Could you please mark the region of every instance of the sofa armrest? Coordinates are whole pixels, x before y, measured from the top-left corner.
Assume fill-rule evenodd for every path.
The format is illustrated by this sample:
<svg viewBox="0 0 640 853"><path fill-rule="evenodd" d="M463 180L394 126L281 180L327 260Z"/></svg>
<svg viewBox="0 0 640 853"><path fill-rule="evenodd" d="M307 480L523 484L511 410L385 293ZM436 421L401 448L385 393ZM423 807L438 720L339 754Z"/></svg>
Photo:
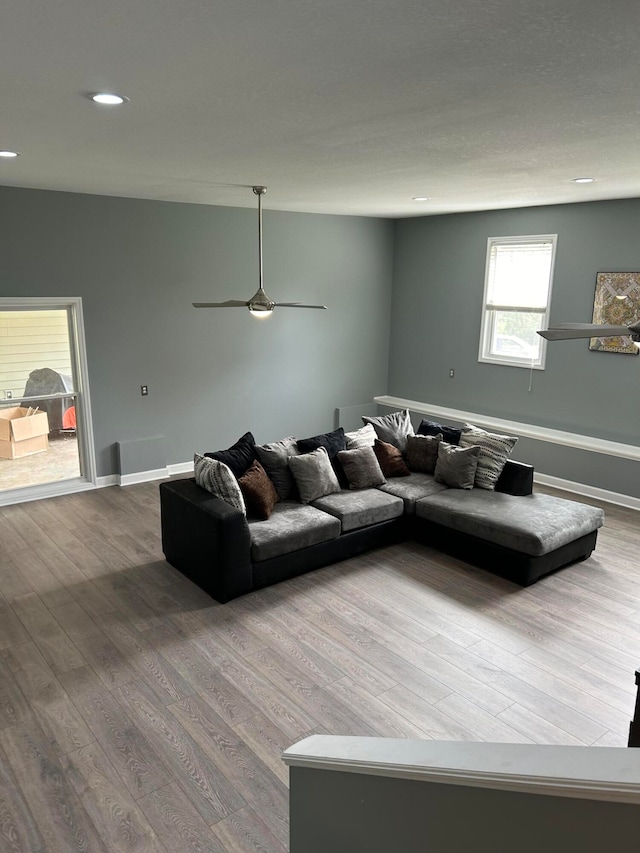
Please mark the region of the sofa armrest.
<svg viewBox="0 0 640 853"><path fill-rule="evenodd" d="M250 551L251 539L248 524L243 513L196 485L194 479L171 480L160 483L162 545L166 560L218 601L225 602L251 591L253 579Z"/></svg>
<svg viewBox="0 0 640 853"><path fill-rule="evenodd" d="M517 496L524 496L532 494L533 488L533 476L534 470L533 466L513 460L507 460L506 464L496 484L495 490L501 492Z"/></svg>

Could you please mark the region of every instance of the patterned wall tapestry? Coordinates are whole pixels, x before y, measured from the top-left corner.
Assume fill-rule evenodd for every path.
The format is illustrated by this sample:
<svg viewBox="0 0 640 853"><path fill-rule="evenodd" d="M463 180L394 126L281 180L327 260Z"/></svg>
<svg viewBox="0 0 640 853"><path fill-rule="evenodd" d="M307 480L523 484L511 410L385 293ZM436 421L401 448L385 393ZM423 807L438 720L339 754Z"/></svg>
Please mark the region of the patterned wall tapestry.
<svg viewBox="0 0 640 853"><path fill-rule="evenodd" d="M597 275L594 301L593 322L598 324L629 325L640 319L640 273L616 272L599 272ZM637 356L640 352L628 335L604 338L590 338L589 349L595 351L622 353Z"/></svg>

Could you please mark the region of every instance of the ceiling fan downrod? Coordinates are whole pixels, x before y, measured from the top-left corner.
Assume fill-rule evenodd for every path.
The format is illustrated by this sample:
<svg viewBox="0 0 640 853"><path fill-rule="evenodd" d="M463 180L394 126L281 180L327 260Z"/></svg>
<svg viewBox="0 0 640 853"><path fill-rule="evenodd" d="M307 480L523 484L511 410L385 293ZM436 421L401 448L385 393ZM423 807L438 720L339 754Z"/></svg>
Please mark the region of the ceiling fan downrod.
<svg viewBox="0 0 640 853"><path fill-rule="evenodd" d="M267 295L263 288L263 230L262 207L262 196L266 194L267 188L263 186L253 186L252 189L258 200L258 238L259 272L259 287L256 293L248 302L249 311L255 316L262 317L269 316L274 308L275 304Z"/></svg>

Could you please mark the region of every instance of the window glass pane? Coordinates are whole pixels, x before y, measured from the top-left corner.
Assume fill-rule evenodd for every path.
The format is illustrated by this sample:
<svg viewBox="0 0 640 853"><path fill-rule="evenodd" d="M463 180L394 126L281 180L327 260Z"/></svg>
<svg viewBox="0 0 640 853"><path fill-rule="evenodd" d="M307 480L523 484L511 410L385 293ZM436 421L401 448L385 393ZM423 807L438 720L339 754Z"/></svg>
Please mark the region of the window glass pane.
<svg viewBox="0 0 640 853"><path fill-rule="evenodd" d="M493 311L492 334L490 344L490 354L510 358L522 358L530 361L532 357L536 361L540 356L542 338L536 333L542 326L545 315L536 313L511 311Z"/></svg>
<svg viewBox="0 0 640 853"><path fill-rule="evenodd" d="M552 243L550 242L514 244L492 244L490 254L487 305L509 305L519 307L546 307L547 302L552 255Z"/></svg>

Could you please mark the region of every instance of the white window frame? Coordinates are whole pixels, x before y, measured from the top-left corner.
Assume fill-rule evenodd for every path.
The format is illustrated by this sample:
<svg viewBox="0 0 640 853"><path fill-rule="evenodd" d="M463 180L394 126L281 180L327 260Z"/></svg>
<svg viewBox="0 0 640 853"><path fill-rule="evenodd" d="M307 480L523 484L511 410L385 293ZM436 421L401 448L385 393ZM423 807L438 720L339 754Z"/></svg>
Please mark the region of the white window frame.
<svg viewBox="0 0 640 853"><path fill-rule="evenodd" d="M547 341L542 337L538 360L507 354L494 354L490 352L490 345L493 338L493 330L496 308L516 310L520 311L527 310L514 306L488 306L488 297L490 262L493 245L508 245L514 243L544 243L551 242L552 246L549 278L546 307L538 306L544 314L541 328L548 328L556 253L557 234L546 234L542 235L521 235L505 237L488 237L487 245L480 339L478 362L541 370L545 370Z"/></svg>

